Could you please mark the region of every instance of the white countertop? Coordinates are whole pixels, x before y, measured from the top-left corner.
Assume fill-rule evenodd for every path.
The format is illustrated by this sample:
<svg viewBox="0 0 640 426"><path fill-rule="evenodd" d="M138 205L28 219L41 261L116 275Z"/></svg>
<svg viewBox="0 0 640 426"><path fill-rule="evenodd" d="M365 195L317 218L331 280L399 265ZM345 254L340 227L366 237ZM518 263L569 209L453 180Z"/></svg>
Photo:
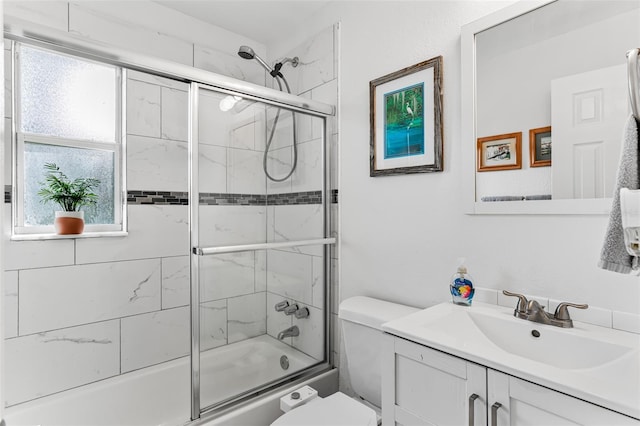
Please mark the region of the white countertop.
<svg viewBox="0 0 640 426"><path fill-rule="evenodd" d="M514 317L512 308L475 302L469 307L444 303L383 324L382 329L386 332L514 376L570 395L627 415L640 420L640 335L574 321L574 327L568 329L532 322ZM506 351L491 341L471 317L477 314L505 325L504 333L522 330L529 335L531 330L539 330L543 338L535 341L534 345L549 345L549 340L545 341L544 336L555 336L553 347L542 347L546 356L554 356L554 351L562 351L563 342L587 340L623 348L622 355L603 362L596 360L601 356L596 349L590 354L586 351L578 352L575 364L569 359L559 363L561 367L538 361ZM500 329L491 331L501 333Z"/></svg>

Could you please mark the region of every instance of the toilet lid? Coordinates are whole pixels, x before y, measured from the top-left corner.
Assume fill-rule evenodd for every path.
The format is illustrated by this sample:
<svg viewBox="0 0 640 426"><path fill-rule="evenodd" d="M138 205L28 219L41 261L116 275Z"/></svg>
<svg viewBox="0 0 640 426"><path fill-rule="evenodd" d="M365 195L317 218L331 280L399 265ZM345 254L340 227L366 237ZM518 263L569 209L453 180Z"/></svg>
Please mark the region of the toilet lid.
<svg viewBox="0 0 640 426"><path fill-rule="evenodd" d="M337 392L325 398L305 404L286 413L275 421L271 426L325 426L329 425L336 426L351 426L358 425L377 426L377 419L375 411L340 392Z"/></svg>

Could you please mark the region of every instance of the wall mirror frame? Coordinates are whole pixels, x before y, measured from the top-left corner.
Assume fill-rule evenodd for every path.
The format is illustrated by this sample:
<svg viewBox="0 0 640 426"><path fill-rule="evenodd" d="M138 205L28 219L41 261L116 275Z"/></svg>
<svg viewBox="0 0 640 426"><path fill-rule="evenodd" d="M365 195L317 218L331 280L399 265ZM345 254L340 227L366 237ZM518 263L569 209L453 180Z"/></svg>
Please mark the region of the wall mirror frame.
<svg viewBox="0 0 640 426"><path fill-rule="evenodd" d="M569 214L578 215L605 215L609 213L612 202L611 198L571 199L536 200L495 202L484 202L477 200L476 161L476 138L484 135L476 135L477 119L476 50L476 35L484 31L537 9L553 3L558 0L530 0L520 1L463 26L461 33L461 92L462 142L463 194L465 201L465 213L470 214L536 214L559 215ZM621 61L625 61L624 52Z"/></svg>

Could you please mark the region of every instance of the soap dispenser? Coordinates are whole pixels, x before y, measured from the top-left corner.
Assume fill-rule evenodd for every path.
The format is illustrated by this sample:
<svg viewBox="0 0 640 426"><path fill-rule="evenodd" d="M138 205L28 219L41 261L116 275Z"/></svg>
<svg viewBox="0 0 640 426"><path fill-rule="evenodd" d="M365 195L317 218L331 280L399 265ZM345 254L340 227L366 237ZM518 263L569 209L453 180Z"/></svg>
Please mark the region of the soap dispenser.
<svg viewBox="0 0 640 426"><path fill-rule="evenodd" d="M465 259L461 258L459 261L459 265L455 274L451 277L450 286L450 290L452 297L452 301L456 304L470 306L475 292L473 284L473 278L467 273L467 269L464 264Z"/></svg>

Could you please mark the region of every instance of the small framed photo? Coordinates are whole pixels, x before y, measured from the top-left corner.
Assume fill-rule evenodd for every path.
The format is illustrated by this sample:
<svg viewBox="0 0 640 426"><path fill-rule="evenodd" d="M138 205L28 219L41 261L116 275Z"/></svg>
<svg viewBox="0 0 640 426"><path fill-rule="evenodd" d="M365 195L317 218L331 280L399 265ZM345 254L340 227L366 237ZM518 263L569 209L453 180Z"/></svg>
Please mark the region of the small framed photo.
<svg viewBox="0 0 640 426"><path fill-rule="evenodd" d="M521 169L521 148L522 132L518 132L478 138L477 141L477 172Z"/></svg>
<svg viewBox="0 0 640 426"><path fill-rule="evenodd" d="M400 174L434 172L443 171L442 151L443 147L442 103L442 57L439 56L370 81L370 177Z"/></svg>
<svg viewBox="0 0 640 426"><path fill-rule="evenodd" d="M540 167L551 166L551 148L552 150L551 141L552 143L551 134L551 126L539 128L529 130L530 165L530 167Z"/></svg>

